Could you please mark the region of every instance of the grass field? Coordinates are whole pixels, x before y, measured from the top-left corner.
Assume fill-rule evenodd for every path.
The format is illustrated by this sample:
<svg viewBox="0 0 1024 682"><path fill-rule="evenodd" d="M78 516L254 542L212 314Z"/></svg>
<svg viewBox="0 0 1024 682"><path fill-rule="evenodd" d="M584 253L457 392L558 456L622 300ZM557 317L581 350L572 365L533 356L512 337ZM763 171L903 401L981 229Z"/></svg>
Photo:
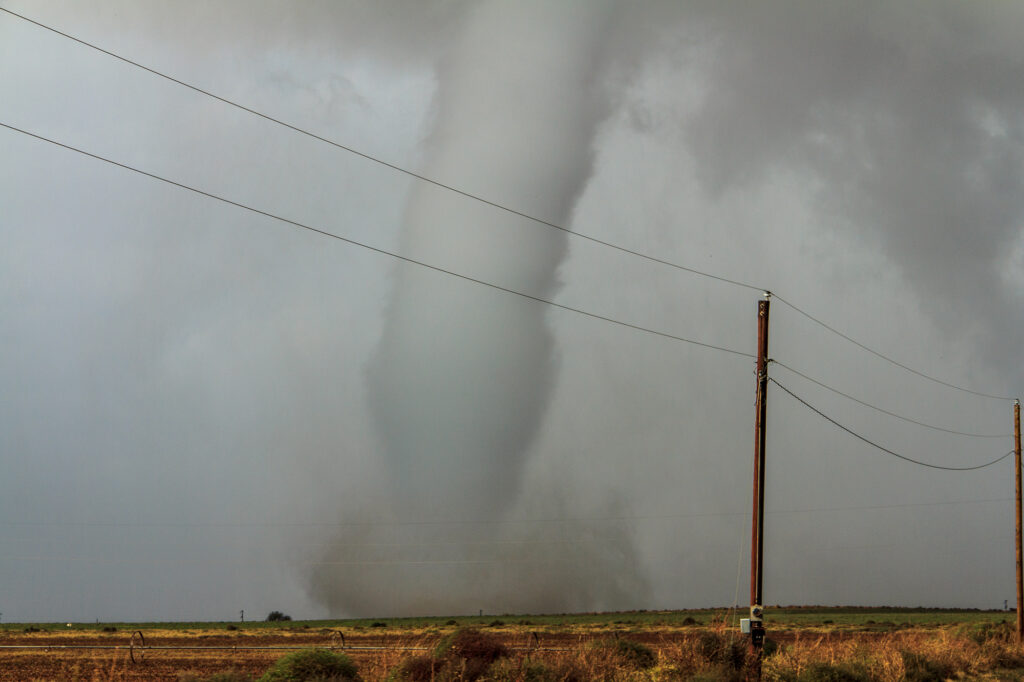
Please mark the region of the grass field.
<svg viewBox="0 0 1024 682"><path fill-rule="evenodd" d="M458 616L451 617L231 623L78 623L68 624L8 623L0 625L0 645L38 647L33 649L5 648L0 655L0 680L154 680L239 682L256 679L292 649L326 649L350 656L363 680L682 680L739 680L750 672L746 638L738 633L737 621L745 610L708 609L704 610L577 614ZM798 682L821 680L869 680L1024 679L1024 655L1014 638L1015 613L934 609L778 607L767 610L768 643L762 665L763 679ZM457 634L475 637L478 651L497 646L504 652L484 662L437 653L438 643ZM128 640L135 631L143 632L147 649L133 651L141 661L132 662Z"/></svg>

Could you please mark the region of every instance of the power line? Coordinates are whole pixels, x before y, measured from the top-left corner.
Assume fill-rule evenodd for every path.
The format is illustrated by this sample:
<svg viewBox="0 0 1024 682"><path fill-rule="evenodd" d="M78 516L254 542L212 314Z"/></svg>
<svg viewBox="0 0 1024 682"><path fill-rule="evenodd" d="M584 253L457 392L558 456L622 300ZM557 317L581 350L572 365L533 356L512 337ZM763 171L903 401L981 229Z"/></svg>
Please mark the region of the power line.
<svg viewBox="0 0 1024 682"><path fill-rule="evenodd" d="M665 338L701 347L750 358L753 354L644 327L556 302L453 271L384 249L376 247L265 211L128 165L28 131L0 121L0 126L28 136L109 164L165 183L223 203L327 237L331 238L434 271L550 306L602 321Z"/></svg>
<svg viewBox="0 0 1024 682"><path fill-rule="evenodd" d="M977 396L999 400L1010 401L1016 399L1012 397L978 391L945 381L915 369L896 360L860 342L800 308L777 294L773 294L775 298L796 312L847 341L877 357L913 374L941 385Z"/></svg>
<svg viewBox="0 0 1024 682"><path fill-rule="evenodd" d="M71 555L13 555L0 557L0 560L58 562L62 563L81 562L108 564L198 564L249 563L253 559L240 557L224 558L206 556L194 558L176 557L172 558L150 557L121 557L109 555L97 556ZM566 564L580 559L549 558L508 558L504 557L465 560L457 559L422 560L305 560L296 563L303 566L336 565L466 565L489 564ZM277 557L268 557L267 561L276 561Z"/></svg>
<svg viewBox="0 0 1024 682"><path fill-rule="evenodd" d="M813 383L834 393L866 407L901 420L934 430L957 435L981 438L1012 438L1014 434L985 434L965 432L946 428L915 420L887 410L854 397L822 382L778 360L770 359L769 362L785 369Z"/></svg>
<svg viewBox="0 0 1024 682"><path fill-rule="evenodd" d="M762 292L762 287L691 268L603 240L596 237L572 230L556 223L549 221L421 174L336 141L311 132L186 82L47 25L0 6L0 10L49 31L164 79L253 115L400 173L518 217L624 253L672 268L732 285Z"/></svg>
<svg viewBox="0 0 1024 682"><path fill-rule="evenodd" d="M576 231L426 176L346 145L306 130L179 79L72 35L8 9L0 7L1 11L48 31L154 75L248 113L395 171L505 212L565 233L645 260L699 276L755 291L768 291L764 287L700 270L660 258ZM1013 401L1012 397L977 391L945 381L910 367L858 341L798 307L776 293L775 298L803 316L860 348L904 370L935 383L981 397Z"/></svg>
<svg viewBox="0 0 1024 682"><path fill-rule="evenodd" d="M951 467L932 464L911 458L893 451L878 444L844 426L834 419L828 416L792 392L773 378L768 379L793 398L811 410L830 423L871 446L883 452L911 463L930 468L951 471L969 471L984 468L995 464L1014 454L1013 450L988 463L967 467Z"/></svg>

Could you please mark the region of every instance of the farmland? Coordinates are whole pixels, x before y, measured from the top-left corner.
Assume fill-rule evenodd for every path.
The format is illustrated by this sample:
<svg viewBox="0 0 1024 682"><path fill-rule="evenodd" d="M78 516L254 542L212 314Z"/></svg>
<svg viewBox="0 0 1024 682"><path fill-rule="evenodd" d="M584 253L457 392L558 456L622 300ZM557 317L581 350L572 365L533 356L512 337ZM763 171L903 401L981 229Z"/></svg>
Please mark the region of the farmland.
<svg viewBox="0 0 1024 682"><path fill-rule="evenodd" d="M317 648L343 652L355 662L364 680L384 680L412 658L425 659L443 637L470 628L506 648L506 655L487 672L488 679L693 679L736 679L741 673L745 643L736 630L737 611L720 609L557 615L454 617L285 622L199 623L0 624L0 643L4 648L0 680L201 680L221 672L239 680L257 678L278 658L296 649ZM770 641L764 663L764 679L811 679L1024 679L1024 658L1011 637L1014 614L1005 612L915 609L790 607L770 609L766 623ZM622 656L620 642L635 642L653 654L643 665ZM807 677L823 670L824 677Z"/></svg>

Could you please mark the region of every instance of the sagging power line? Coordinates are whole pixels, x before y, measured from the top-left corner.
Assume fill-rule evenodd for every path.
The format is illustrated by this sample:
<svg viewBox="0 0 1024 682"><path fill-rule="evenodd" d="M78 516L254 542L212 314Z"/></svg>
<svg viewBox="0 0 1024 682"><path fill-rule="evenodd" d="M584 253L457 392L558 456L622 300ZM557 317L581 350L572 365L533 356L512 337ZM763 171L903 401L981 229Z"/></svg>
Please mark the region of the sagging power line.
<svg viewBox="0 0 1024 682"><path fill-rule="evenodd" d="M857 398L849 394L839 390L792 367L773 358L768 361L773 365L783 368L810 382L856 403L900 420L933 430L961 436L980 438L1011 438L1013 434L1003 433L999 434L983 433L975 433L951 429L923 422L885 409Z"/></svg>
<svg viewBox="0 0 1024 682"><path fill-rule="evenodd" d="M892 358L868 346L835 328L773 292L776 299L804 317L861 349L903 370L935 383L970 394L981 397L1004 401L1014 401L1015 397L986 392L976 391L938 378L915 369Z"/></svg>
<svg viewBox="0 0 1024 682"><path fill-rule="evenodd" d="M197 86L21 14L0 6L0 11L158 77L285 128L392 170L518 217L564 233L641 259L695 275L750 290L762 291L768 288L732 278L700 270L629 248L577 231L438 180L384 160L374 155L317 134ZM980 397L1008 401L1015 398L990 392L979 391L947 381L913 368L859 341L794 304L776 293L778 300L802 316L859 348L905 371L943 386Z"/></svg>
<svg viewBox="0 0 1024 682"><path fill-rule="evenodd" d="M1014 454L1014 449L993 460L980 465L959 467L938 465L912 458L894 451L875 442L845 426L791 391L771 376L767 380L774 384L798 402L835 426L876 449L905 461L924 467L948 471L957 471L961 472L982 469L1000 462Z"/></svg>

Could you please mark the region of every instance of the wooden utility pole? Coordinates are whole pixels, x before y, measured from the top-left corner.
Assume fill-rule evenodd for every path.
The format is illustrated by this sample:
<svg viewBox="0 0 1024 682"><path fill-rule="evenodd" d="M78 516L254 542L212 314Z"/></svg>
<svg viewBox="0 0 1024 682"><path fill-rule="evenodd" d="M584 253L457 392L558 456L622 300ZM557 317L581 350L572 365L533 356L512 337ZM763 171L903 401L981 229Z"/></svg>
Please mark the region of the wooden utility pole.
<svg viewBox="0 0 1024 682"><path fill-rule="evenodd" d="M1022 484L1021 461L1020 412L1020 399L1014 401L1014 436L1015 458L1015 491L1016 495L1015 534L1016 569L1017 623L1017 636L1018 644L1024 643L1024 572L1022 572L1022 528Z"/></svg>
<svg viewBox="0 0 1024 682"><path fill-rule="evenodd" d="M755 435L755 448L753 494L752 542L751 551L750 646L754 661L756 676L760 678L760 663L765 630L763 624L763 571L765 458L766 428L766 404L770 295L766 290L763 300L758 302L757 312L758 335L756 365Z"/></svg>

